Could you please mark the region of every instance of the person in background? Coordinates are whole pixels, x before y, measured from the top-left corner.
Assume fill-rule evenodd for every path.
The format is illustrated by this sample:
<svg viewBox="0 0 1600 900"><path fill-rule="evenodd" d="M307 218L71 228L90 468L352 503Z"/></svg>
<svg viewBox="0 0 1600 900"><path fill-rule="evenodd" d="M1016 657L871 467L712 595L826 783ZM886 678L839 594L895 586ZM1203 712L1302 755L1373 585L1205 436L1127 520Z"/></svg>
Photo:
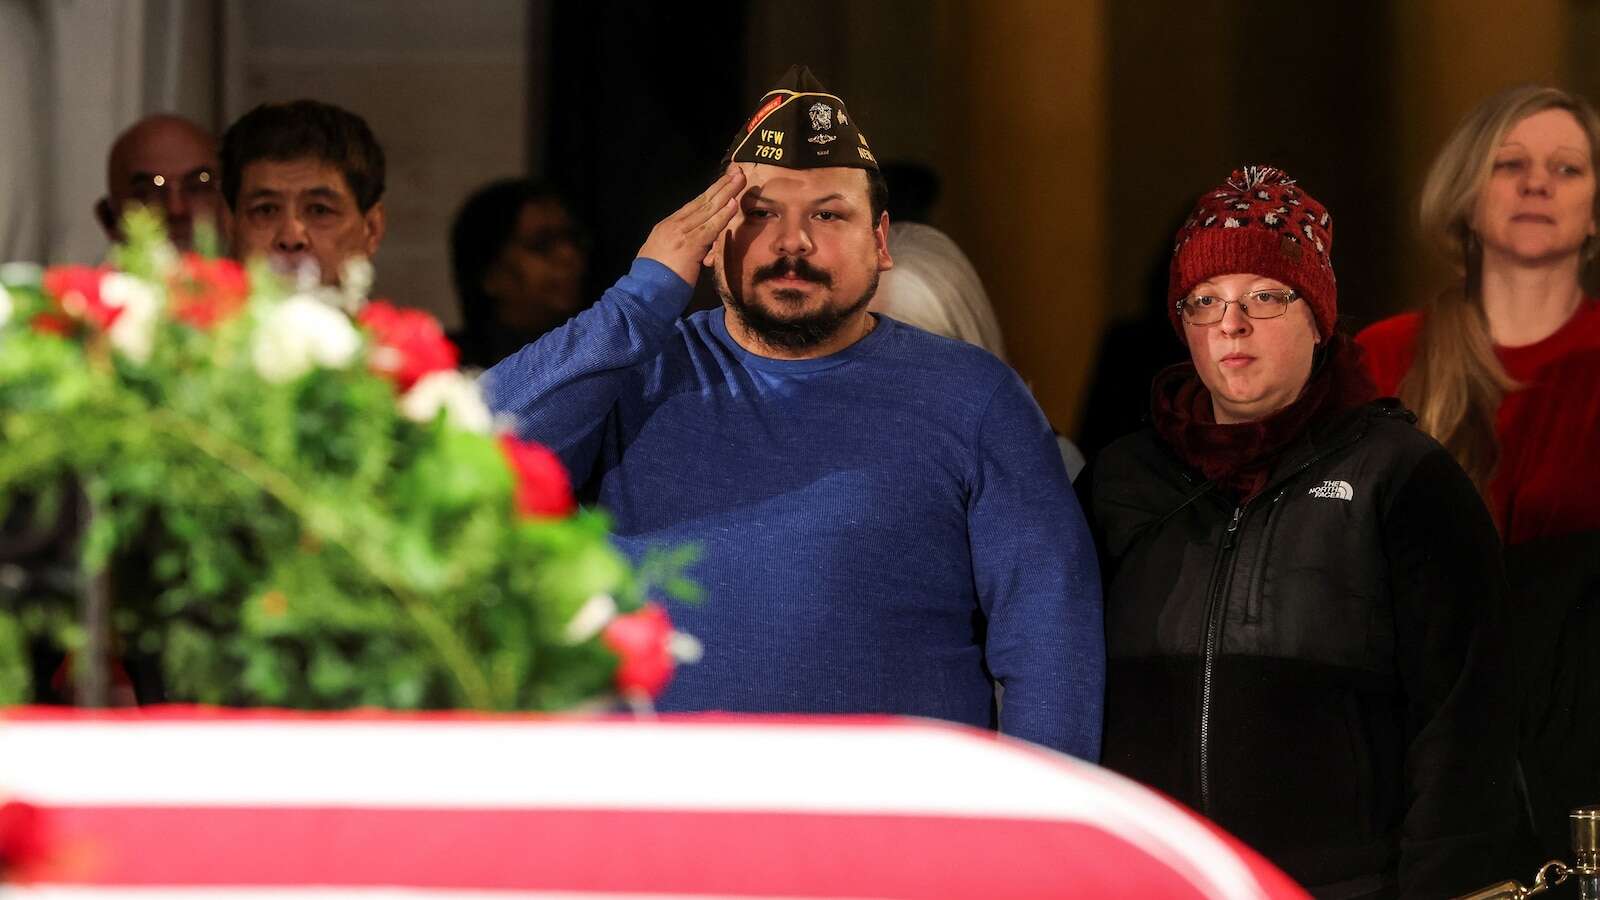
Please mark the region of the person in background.
<svg viewBox="0 0 1600 900"><path fill-rule="evenodd" d="M107 194L95 205L95 215L110 241L121 241L121 218L130 205L141 205L163 214L169 237L180 250L192 249L197 221L217 229L221 203L217 141L212 134L189 120L173 115L160 114L143 118L121 134L113 144L107 161Z"/></svg>
<svg viewBox="0 0 1600 900"><path fill-rule="evenodd" d="M1600 527L1600 355L1600 301L1586 293L1579 277L1598 247L1596 167L1600 160L1600 120L1585 100L1550 87L1519 87L1491 98L1471 113L1445 144L1429 172L1421 197L1423 232L1441 247L1457 270L1457 280L1431 299L1426 309L1378 322L1357 335L1380 393L1397 396L1417 412L1421 427L1449 449L1484 493L1507 545Z"/></svg>
<svg viewBox="0 0 1600 900"><path fill-rule="evenodd" d="M387 228L383 203L386 173L384 152L362 117L330 104L307 99L284 103L263 103L245 114L224 132L221 150L222 186L233 253L240 261L264 255L280 272L313 275L325 285L338 285L344 265L352 259L369 260L377 251Z"/></svg>
<svg viewBox="0 0 1600 900"><path fill-rule="evenodd" d="M1000 326L977 271L953 240L934 227L916 223L890 221L889 250L896 267L884 273L878 291L868 308L929 332L978 346L1004 361L1006 357ZM1076 479L1086 461L1073 442L1057 434L1057 442L1070 478Z"/></svg>
<svg viewBox="0 0 1600 900"><path fill-rule="evenodd" d="M114 141L107 158L107 194L96 203L94 213L110 242L121 241L121 216L133 206L143 206L162 214L170 240L181 250L192 250L197 222L217 229L221 203L216 139L209 132L189 120L160 113L137 121ZM43 502L40 496L13 497L0 521L0 566L11 574L0 590L0 603L21 605L42 596L69 595L82 589L79 583L79 547L83 537L78 487L68 483L61 485L56 503ZM116 655L110 661L112 705L123 706L160 699L159 668L148 655L135 652ZM72 703L75 695L72 666L64 655L43 641L29 648L35 703Z"/></svg>
<svg viewBox="0 0 1600 900"><path fill-rule="evenodd" d="M462 314L462 328L456 340L465 366L487 368L571 318L584 306L581 292L587 263L586 238L553 188L542 182L521 178L495 181L478 189L461 207L451 228L450 247L452 270Z"/></svg>
<svg viewBox="0 0 1600 900"><path fill-rule="evenodd" d="M869 312L880 274L889 270L887 192L860 124L804 67L796 66L765 96L722 160L724 173L703 194L653 228L630 271L593 306L483 374L489 405L524 437L555 449L582 490L614 519L614 541L636 559L664 547L698 546L701 559L686 573L707 593L703 603L672 605L674 623L704 642L704 659L679 671L657 704L664 711L909 714L990 728L1089 760L1098 758L1104 654L1096 556L1047 422L1017 374L990 354ZM723 307L681 317L703 266L712 266Z"/></svg>
<svg viewBox="0 0 1600 900"><path fill-rule="evenodd" d="M1448 897L1506 878L1500 850L1516 831L1514 692L1505 643L1505 585L1493 522L1462 468L1393 401L1378 401L1352 341L1337 332L1331 217L1312 196L1277 168L1249 166L1204 194L1178 234L1168 281L1169 320L1191 356L1155 379L1152 426L1111 444L1080 479L1105 578L1108 672L1103 764L1180 799L1247 842L1321 897Z"/></svg>
<svg viewBox="0 0 1600 900"><path fill-rule="evenodd" d="M1524 663L1523 765L1544 853L1528 862L1566 853L1568 809L1600 802L1600 681L1592 661L1600 639L1600 411L1600 300L1583 288L1582 274L1597 252L1597 169L1600 165L1600 118L1585 99L1551 87L1519 86L1483 101L1449 137L1426 178L1421 201L1422 230L1450 259L1457 276L1422 309L1376 323L1359 334L1377 387L1417 410L1421 426L1454 454L1488 501L1503 540L1514 599L1513 644Z"/></svg>

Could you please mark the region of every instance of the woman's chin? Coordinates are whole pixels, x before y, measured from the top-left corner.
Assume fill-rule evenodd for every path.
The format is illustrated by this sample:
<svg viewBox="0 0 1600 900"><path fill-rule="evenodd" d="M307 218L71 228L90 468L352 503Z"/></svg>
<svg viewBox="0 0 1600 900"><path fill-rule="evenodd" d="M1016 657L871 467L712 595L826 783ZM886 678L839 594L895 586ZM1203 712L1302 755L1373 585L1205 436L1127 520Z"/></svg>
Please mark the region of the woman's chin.
<svg viewBox="0 0 1600 900"><path fill-rule="evenodd" d="M1500 253L1496 254L1518 265L1525 266L1550 266L1580 259L1583 245L1547 240L1525 240L1512 242L1498 249Z"/></svg>

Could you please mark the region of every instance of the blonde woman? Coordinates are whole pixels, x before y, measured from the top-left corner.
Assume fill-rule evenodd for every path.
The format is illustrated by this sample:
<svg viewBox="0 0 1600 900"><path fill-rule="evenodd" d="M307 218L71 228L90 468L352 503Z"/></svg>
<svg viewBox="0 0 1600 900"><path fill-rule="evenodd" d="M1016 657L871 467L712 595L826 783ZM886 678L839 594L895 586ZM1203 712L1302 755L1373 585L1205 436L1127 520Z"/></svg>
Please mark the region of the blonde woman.
<svg viewBox="0 0 1600 900"><path fill-rule="evenodd" d="M1596 151L1600 141L1600 119L1583 99L1550 87L1524 86L1500 94L1479 105L1448 140L1427 177L1421 204L1423 230L1448 252L1461 277L1423 310L1376 323L1357 337L1367 351L1369 370L1381 394L1395 395L1419 415L1420 425L1452 452L1486 497L1506 544L1516 545L1541 537L1600 529L1600 330L1600 302L1584 293L1579 276L1596 249Z"/></svg>
<svg viewBox="0 0 1600 900"><path fill-rule="evenodd" d="M1455 455L1488 501L1507 549L1504 561L1512 589L1511 643L1522 666L1521 760L1545 855L1565 852L1567 809L1600 801L1600 681L1592 650L1600 638L1600 413L1600 300L1585 293L1579 277L1597 249L1597 154L1600 150L1600 119L1585 100L1554 88L1525 85L1492 97L1473 111L1447 142L1426 179L1421 206L1423 229L1448 252L1461 277L1424 310L1379 322L1358 335L1380 393L1396 394L1419 415L1421 425Z"/></svg>

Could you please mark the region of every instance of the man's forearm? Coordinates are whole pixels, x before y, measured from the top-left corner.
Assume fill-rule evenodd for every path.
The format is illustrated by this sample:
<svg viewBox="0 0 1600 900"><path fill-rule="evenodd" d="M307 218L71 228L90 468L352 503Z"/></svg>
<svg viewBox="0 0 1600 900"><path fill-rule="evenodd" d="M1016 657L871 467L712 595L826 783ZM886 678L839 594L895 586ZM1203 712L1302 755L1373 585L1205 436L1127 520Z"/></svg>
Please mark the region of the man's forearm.
<svg viewBox="0 0 1600 900"><path fill-rule="evenodd" d="M545 444L562 456L576 482L586 478L594 440L617 401L629 390L637 390L639 369L659 354L676 329L676 321L692 294L692 287L660 263L642 259L592 307L484 373L484 385L492 412L509 417L518 436Z"/></svg>

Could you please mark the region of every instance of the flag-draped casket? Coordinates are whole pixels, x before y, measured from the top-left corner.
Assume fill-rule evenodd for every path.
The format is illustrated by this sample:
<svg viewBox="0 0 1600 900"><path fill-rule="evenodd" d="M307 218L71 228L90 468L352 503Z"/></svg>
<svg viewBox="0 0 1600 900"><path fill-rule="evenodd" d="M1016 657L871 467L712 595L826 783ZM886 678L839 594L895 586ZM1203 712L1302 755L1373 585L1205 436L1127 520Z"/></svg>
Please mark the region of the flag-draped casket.
<svg viewBox="0 0 1600 900"><path fill-rule="evenodd" d="M474 715L312 714L149 708L107 714L25 709L0 712L0 849L11 860L0 895L21 898L205 897L474 898L519 896L894 897L1041 897L1285 898L1305 896L1285 876L1228 836L1158 795L1094 766L986 733L904 719L699 716L650 721Z"/></svg>

